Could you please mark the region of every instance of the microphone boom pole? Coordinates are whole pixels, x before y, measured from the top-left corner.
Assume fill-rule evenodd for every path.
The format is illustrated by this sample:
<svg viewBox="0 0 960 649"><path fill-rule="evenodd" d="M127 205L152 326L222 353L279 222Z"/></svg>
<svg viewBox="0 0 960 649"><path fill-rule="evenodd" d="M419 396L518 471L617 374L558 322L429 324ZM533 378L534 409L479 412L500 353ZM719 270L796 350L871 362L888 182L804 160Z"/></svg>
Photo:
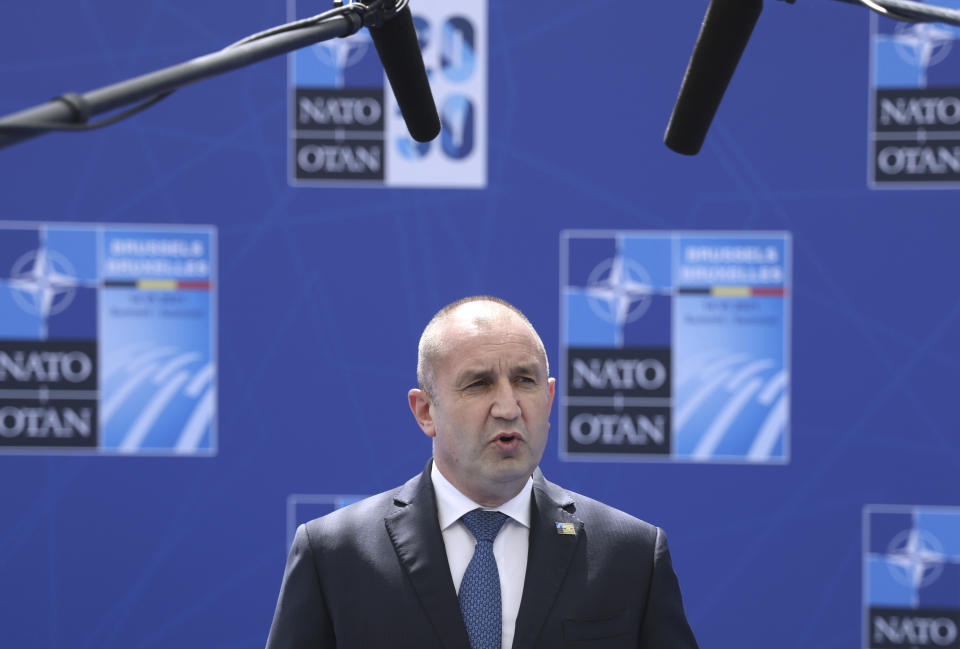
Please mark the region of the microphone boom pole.
<svg viewBox="0 0 960 649"><path fill-rule="evenodd" d="M0 118L0 148L55 130L83 130L111 123L151 105L177 88L317 43L353 34L366 25L381 30L399 31L402 27L394 27L392 23L412 26L407 0L401 0L394 3L374 0L367 5L356 3L339 6L323 14L270 29L242 40L222 50L166 68L82 94L68 93L43 104L8 115ZM419 92L415 106L422 113L412 129L406 110L404 116L416 140L433 139L441 128L426 76L423 72L424 88L416 87ZM86 124L89 117L146 100L144 104L98 124ZM418 47L415 52L416 61L411 62L412 55L404 50L406 68L424 67Z"/></svg>

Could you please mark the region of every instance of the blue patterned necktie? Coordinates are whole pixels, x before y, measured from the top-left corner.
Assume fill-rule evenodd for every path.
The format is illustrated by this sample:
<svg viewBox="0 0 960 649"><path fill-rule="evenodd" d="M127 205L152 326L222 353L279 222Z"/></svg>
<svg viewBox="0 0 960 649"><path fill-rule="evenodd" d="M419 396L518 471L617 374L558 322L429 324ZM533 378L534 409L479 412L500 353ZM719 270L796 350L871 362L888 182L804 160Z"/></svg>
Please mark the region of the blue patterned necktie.
<svg viewBox="0 0 960 649"><path fill-rule="evenodd" d="M507 518L504 513L475 509L460 518L476 539L474 554L462 579L459 594L460 606L472 649L501 649L502 621L501 599L499 575L493 551L493 542Z"/></svg>

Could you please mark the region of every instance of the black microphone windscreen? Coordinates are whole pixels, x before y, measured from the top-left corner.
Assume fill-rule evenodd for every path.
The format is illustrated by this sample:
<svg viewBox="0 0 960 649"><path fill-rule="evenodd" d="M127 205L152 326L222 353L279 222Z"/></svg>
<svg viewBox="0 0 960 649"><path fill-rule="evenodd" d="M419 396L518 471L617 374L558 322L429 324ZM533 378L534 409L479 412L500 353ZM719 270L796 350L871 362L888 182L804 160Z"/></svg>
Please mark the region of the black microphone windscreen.
<svg viewBox="0 0 960 649"><path fill-rule="evenodd" d="M762 10L762 0L712 0L707 10L702 27L685 74L677 100L664 137L665 144L678 153L693 155L699 151L726 89Z"/></svg>
<svg viewBox="0 0 960 649"><path fill-rule="evenodd" d="M440 132L440 121L427 77L410 9L408 5L380 27L369 27L369 31L411 137L418 142L426 142L435 138Z"/></svg>

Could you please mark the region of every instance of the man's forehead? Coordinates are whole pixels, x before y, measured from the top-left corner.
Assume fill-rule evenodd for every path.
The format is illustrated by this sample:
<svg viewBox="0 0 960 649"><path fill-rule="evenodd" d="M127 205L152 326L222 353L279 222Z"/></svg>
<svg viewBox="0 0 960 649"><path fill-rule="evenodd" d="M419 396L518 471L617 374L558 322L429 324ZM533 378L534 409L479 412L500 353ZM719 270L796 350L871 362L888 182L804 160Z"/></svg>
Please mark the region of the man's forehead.
<svg viewBox="0 0 960 649"><path fill-rule="evenodd" d="M467 346L478 345L498 341L520 343L530 342L535 348L537 344L537 336L531 325L515 314L507 310L484 310L480 309L468 311L464 306L440 324L438 333L444 347L449 347L458 343L463 343Z"/></svg>
<svg viewBox="0 0 960 649"><path fill-rule="evenodd" d="M492 369L492 364L525 365L531 364L538 365L542 362L539 340L531 325L508 310L477 309L470 313L461 313L469 304L459 309L444 322L438 332L439 349L443 364L460 366L458 370L467 365Z"/></svg>

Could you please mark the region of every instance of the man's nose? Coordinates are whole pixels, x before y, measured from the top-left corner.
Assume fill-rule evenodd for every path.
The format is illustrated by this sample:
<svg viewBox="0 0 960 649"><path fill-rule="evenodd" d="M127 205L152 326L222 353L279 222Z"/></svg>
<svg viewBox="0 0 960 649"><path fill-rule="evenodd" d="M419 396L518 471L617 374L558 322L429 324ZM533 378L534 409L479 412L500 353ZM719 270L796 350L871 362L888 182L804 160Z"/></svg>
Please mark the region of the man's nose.
<svg viewBox="0 0 960 649"><path fill-rule="evenodd" d="M495 417L506 420L513 420L519 417L521 413L521 409L512 385L509 380L499 380L496 385L496 389L494 393L494 401L491 410L491 414Z"/></svg>

